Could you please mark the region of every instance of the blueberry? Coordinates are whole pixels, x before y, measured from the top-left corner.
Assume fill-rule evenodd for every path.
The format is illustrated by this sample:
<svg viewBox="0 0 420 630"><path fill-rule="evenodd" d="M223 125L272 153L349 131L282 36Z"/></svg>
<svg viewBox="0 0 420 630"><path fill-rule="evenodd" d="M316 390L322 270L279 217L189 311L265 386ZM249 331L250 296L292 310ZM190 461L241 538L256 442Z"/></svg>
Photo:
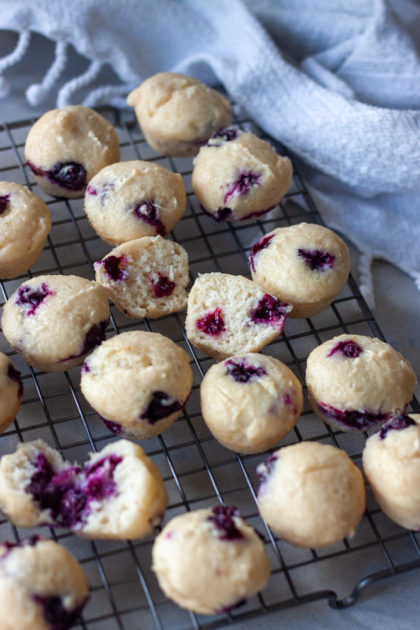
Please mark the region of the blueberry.
<svg viewBox="0 0 420 630"><path fill-rule="evenodd" d="M251 313L251 319L254 323L261 324L277 325L278 326L283 327L285 318L286 318L288 310L288 305L276 298L268 294L265 294L259 301L256 308Z"/></svg>
<svg viewBox="0 0 420 630"><path fill-rule="evenodd" d="M231 196L243 196L249 193L251 189L260 185L261 174L250 171L244 171L239 175L238 179L227 187L226 192L224 196L224 203L226 203Z"/></svg>
<svg viewBox="0 0 420 630"><path fill-rule="evenodd" d="M158 298L170 296L175 288L176 283L172 281L166 276L158 272L158 280L152 279L152 290L154 295Z"/></svg>
<svg viewBox="0 0 420 630"><path fill-rule="evenodd" d="M328 357L332 356L337 352L341 352L345 357L350 358L357 358L363 350L355 341L349 340L339 342L335 345L327 356Z"/></svg>
<svg viewBox="0 0 420 630"><path fill-rule="evenodd" d="M108 277L115 281L125 281L128 277L128 273L126 269L128 264L128 260L126 256L123 255L119 256L110 255L101 261L95 263L95 267L103 267Z"/></svg>
<svg viewBox="0 0 420 630"><path fill-rule="evenodd" d="M39 503L41 510L49 510L54 525L65 527L73 527L84 523L89 513L90 503L113 495L116 490L116 484L113 478L115 469L123 459L116 455L110 455L102 458L91 464L86 465L83 471L77 466L71 466L56 472L43 452L38 452L33 462L34 470L31 477L28 489L35 501Z"/></svg>
<svg viewBox="0 0 420 630"><path fill-rule="evenodd" d="M365 410L343 410L336 408L331 405L318 402L317 405L322 413L327 417L347 427L357 429L364 430L378 423L389 419L390 415L379 411L376 413Z"/></svg>
<svg viewBox="0 0 420 630"><path fill-rule="evenodd" d="M237 360L229 359L224 363L228 375L232 377L236 382L245 383L253 382L267 374L267 371L262 367L256 367L248 364L245 359Z"/></svg>
<svg viewBox="0 0 420 630"><path fill-rule="evenodd" d="M307 266L312 270L320 271L324 271L333 267L335 260L335 256L331 253L319 250L310 250L301 248L297 250L298 256L302 258Z"/></svg>
<svg viewBox="0 0 420 630"><path fill-rule="evenodd" d="M184 406L178 401L169 396L167 393L160 391L156 391L152 393L152 398L145 412L140 417L140 419L148 420L146 421L152 425L164 418L181 409Z"/></svg>
<svg viewBox="0 0 420 630"><path fill-rule="evenodd" d="M227 142L235 140L239 134L238 129L221 129L213 133L206 146L217 147L221 146Z"/></svg>
<svg viewBox="0 0 420 630"><path fill-rule="evenodd" d="M411 418L407 415L402 414L390 420L384 424L381 428L379 432L379 437L381 440L385 439L390 431L396 430L400 431L411 426L416 426L417 423Z"/></svg>
<svg viewBox="0 0 420 630"><path fill-rule="evenodd" d="M255 243L252 247L250 253L249 259L251 267L254 272L256 271L255 262L255 256L262 250L268 247L271 241L275 235L271 234L272 235L267 235L262 238Z"/></svg>
<svg viewBox="0 0 420 630"><path fill-rule="evenodd" d="M234 517L243 518L240 512L236 507L230 506L219 505L212 508L212 515L206 518L211 521L215 527L220 532L219 539L225 541L236 540L243 539L243 535L237 528L234 521Z"/></svg>
<svg viewBox="0 0 420 630"><path fill-rule="evenodd" d="M206 334L213 336L218 336L225 332L225 328L224 321L222 315L222 311L220 307L218 307L212 312L207 313L201 318L197 319L195 326L200 330Z"/></svg>
<svg viewBox="0 0 420 630"><path fill-rule="evenodd" d="M258 478L261 484L266 482L273 469L274 465L278 458L277 454L271 454L264 463L259 464L256 470Z"/></svg>
<svg viewBox="0 0 420 630"><path fill-rule="evenodd" d="M79 191L84 190L87 184L87 174L85 169L81 164L71 161L64 163L57 163L53 168L48 171L48 179L62 188L72 191Z"/></svg>
<svg viewBox="0 0 420 630"><path fill-rule="evenodd" d="M9 363L7 372L8 378L12 380L18 384L18 397L21 398L23 394L23 384L21 378L20 379L21 373L10 363Z"/></svg>
<svg viewBox="0 0 420 630"><path fill-rule="evenodd" d="M144 222L149 225L155 228L155 232L159 235L164 236L166 235L166 230L164 225L159 218L159 210L157 206L153 200L144 200L139 203L134 209L134 213L136 217Z"/></svg>
<svg viewBox="0 0 420 630"><path fill-rule="evenodd" d="M5 195L1 196L0 197L0 215L4 213L6 211L8 204L10 200L10 194Z"/></svg>
<svg viewBox="0 0 420 630"><path fill-rule="evenodd" d="M12 549L19 548L27 546L34 546L42 539L39 535L34 535L23 539L18 542L13 542L5 541L0 544L8 550L2 555L0 559L4 559L9 554Z"/></svg>
<svg viewBox="0 0 420 630"><path fill-rule="evenodd" d="M123 429L122 425L114 421L112 421L98 414L100 418L111 432L116 435L119 435L123 433Z"/></svg>
<svg viewBox="0 0 420 630"><path fill-rule="evenodd" d="M114 480L114 475L115 469L122 461L122 457L113 454L104 457L85 467L84 472L85 480L82 489L89 497L99 500L114 495L116 488L116 484Z"/></svg>
<svg viewBox="0 0 420 630"><path fill-rule="evenodd" d="M78 358L90 352L103 341L104 341L106 336L105 332L109 322L109 320L103 320L97 324L93 324L87 332L84 339L82 349L78 354L70 355L64 358L60 359L60 362L64 362L69 360ZM83 368L84 371L89 371L90 367L86 370Z"/></svg>
<svg viewBox="0 0 420 630"><path fill-rule="evenodd" d="M48 623L51 630L67 630L73 626L79 617L86 602L86 600L79 606L73 609L67 609L64 605L61 597L55 595L49 596L42 596L34 593L33 599L42 607L45 619Z"/></svg>
<svg viewBox="0 0 420 630"><path fill-rule="evenodd" d="M42 283L40 287L36 287L34 288L30 286L24 285L18 288L15 300L15 305L26 307L26 314L29 316L34 315L37 309L47 296L54 295L54 292L50 290L46 283Z"/></svg>
<svg viewBox="0 0 420 630"><path fill-rule="evenodd" d="M47 177L50 182L64 189L72 191L82 191L85 189L87 182L87 176L85 168L80 164L73 161L56 163L50 170L45 170L32 164L28 159L26 164L30 167L34 174L41 177Z"/></svg>
<svg viewBox="0 0 420 630"><path fill-rule="evenodd" d="M248 600L245 598L241 598L240 600L233 604L227 606L217 611L216 610L216 614L228 613L246 604Z"/></svg>

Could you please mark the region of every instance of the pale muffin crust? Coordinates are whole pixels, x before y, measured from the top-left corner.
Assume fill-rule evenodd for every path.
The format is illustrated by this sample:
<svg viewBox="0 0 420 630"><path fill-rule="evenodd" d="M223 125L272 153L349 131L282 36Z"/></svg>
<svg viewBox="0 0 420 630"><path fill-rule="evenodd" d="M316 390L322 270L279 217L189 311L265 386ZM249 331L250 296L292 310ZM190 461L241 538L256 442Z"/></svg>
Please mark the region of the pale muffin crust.
<svg viewBox="0 0 420 630"><path fill-rule="evenodd" d="M195 155L203 143L216 131L230 125L232 120L230 102L216 91L195 78L177 73L164 72L151 76L127 96L127 104L134 107L139 124L149 145L158 152L170 156L184 156Z"/></svg>

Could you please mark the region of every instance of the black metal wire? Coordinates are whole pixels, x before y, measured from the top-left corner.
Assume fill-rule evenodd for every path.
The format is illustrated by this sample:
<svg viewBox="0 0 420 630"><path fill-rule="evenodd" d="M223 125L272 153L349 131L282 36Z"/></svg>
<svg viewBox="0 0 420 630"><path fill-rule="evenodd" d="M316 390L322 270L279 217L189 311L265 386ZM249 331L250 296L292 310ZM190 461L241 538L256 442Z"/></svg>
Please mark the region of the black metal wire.
<svg viewBox="0 0 420 630"><path fill-rule="evenodd" d="M303 554L275 536L259 516L256 501L256 465L268 456L240 456L221 448L204 428L198 405L190 399L182 417L164 434L141 444L161 468L170 496L168 516L218 502L233 504L238 500L244 503L246 515L265 534L267 550L273 559L272 581L283 580L284 589L269 588L238 611L213 617L199 616L182 610L164 598L150 569L151 538L140 541L82 541L69 532L49 529L51 536L74 551L92 580L92 599L85 612L80 626L88 630L107 626L124 630L153 627L159 630L181 628L221 628L239 619L263 618L265 613L322 599L334 608L343 608L355 603L364 589L377 580L420 567L420 547L416 535L387 521L375 504L365 512L363 539L348 540L326 551L307 550ZM80 391L78 368L62 375L58 391L52 384L53 377L24 366L25 396L17 419L0 438L0 452L12 451L15 443L41 436L63 452L84 458L88 450L96 451L113 437L87 405ZM192 193L188 192L186 213L170 236L189 251L193 277L199 271L227 271L231 260L238 272L249 276L247 258L252 243L277 225L289 225L302 221L323 223L301 177L296 173L293 188L277 209L251 224L214 224L201 210ZM287 326L282 337L269 345L266 351L280 357L303 381L307 352L300 354L300 344L320 344L323 338L363 327L379 338L384 338L354 280L350 276L345 293L336 299L326 320L306 320ZM51 232L45 250L51 253L52 260L37 265L38 273L70 273L82 267L93 278L93 261L89 248L100 242L94 234L83 235L86 217L76 211L76 201L48 199L55 230L72 232L63 240ZM21 157L25 136L34 120L26 120L0 125L0 172L6 180L15 181L16 177L43 197ZM187 350L199 382L210 364L210 360L194 349L186 336L183 313L164 317L159 320L138 322L122 317L113 307L110 328L113 334L136 328L164 331L171 325L171 338ZM360 553L374 558L373 570L369 561L360 570L360 577L347 587L348 596L339 598L337 591L343 592L342 583L306 592L301 586L299 572L339 560L360 562ZM156 154L148 147L133 118L121 122L120 111L104 108L100 111L109 117L119 130L124 159L146 159L159 162L188 178L191 174L191 162L169 159ZM342 432L335 431L317 420L315 435L310 438L341 446ZM287 438L288 443L302 440L313 415L309 408L302 415L302 421ZM16 281L0 282L3 303L23 279L32 275L28 273ZM0 536L12 535L18 540L26 533L0 520ZM74 260L62 260L62 253L72 246L80 246ZM243 128L248 128L251 122L239 112L235 122ZM17 365L20 360L6 345L2 336L3 348ZM112 570L122 558L126 559L123 572ZM65 413L57 414L54 408L66 404ZM195 381L192 398L198 395L199 383ZM403 551L399 555L390 551L394 544ZM342 310L346 305L351 307L349 317ZM358 451L350 456L357 461L362 453ZM117 596L114 591L123 588L124 597ZM54 215L64 208L66 217ZM82 426L73 435L71 431L74 426ZM413 408L419 409L418 401L414 399ZM235 479L234 487L229 486L231 477ZM33 405L38 407L31 418Z"/></svg>

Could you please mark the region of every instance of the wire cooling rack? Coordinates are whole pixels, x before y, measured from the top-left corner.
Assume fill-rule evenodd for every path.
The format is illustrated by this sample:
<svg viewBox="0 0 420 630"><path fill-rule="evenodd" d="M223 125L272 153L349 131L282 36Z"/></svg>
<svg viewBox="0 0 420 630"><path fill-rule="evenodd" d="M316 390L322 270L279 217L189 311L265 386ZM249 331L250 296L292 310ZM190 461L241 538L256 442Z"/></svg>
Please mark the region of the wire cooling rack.
<svg viewBox="0 0 420 630"><path fill-rule="evenodd" d="M239 507L244 516L264 534L272 568L272 574L267 588L244 606L229 614L207 617L182 610L164 597L151 570L151 549L154 536L141 541L86 541L62 530L49 530L49 535L69 549L80 561L90 581L91 596L77 628L108 630L192 629L225 627L238 620L259 617L258 624L264 624L264 613L320 599L327 599L330 606L341 608L353 604L367 585L381 578L420 567L419 535L399 527L381 513L368 490L368 509L353 538L321 550L297 549L272 534L259 516L256 504L256 466L268 456L240 456L222 447L212 438L199 413L199 383L213 361L193 348L187 340L184 327L185 312L155 320L129 320L113 306L108 336L132 329L159 332L168 336L189 353L194 376L193 393L182 416L161 436L141 442L143 447L162 472L170 496L165 522L179 513L224 502ZM188 195L187 212L170 235L189 252L192 278L201 272L219 271L249 276L247 253L254 241L273 228L303 222L322 222L299 174L295 174L292 188L279 206L258 221L235 225L215 222L202 212L191 188L192 159L172 159L156 154L146 143L132 116L106 107L100 111L116 125L120 140L122 160L141 159L150 160L182 174ZM86 461L88 451L99 450L114 438L83 398L80 389L80 368L63 373L47 374L32 370L9 346L1 334L0 350L8 354L23 376L25 389L22 406L13 425L0 438L0 454L13 451L18 442L41 438L60 450L68 460ZM41 257L30 273L11 281L1 282L2 302L29 276L47 273L76 274L90 279L94 278L92 262L105 256L110 248L94 234L83 210L83 200L54 199L45 195L34 182L30 170L24 166L23 146L33 119L0 125L0 179L26 184L48 203L53 219L52 230ZM304 384L305 357L320 343L343 332L384 337L351 277L340 295L324 312L311 319L287 320L284 334L264 350L287 364ZM282 442L283 446L306 438L343 447L358 464L366 435L359 432L334 432L315 417L306 399L303 415L295 428ZM48 534L48 528L29 530L16 528L4 520L0 522L0 540L16 540L34 533ZM257 131L244 113L236 110L236 124L247 130Z"/></svg>

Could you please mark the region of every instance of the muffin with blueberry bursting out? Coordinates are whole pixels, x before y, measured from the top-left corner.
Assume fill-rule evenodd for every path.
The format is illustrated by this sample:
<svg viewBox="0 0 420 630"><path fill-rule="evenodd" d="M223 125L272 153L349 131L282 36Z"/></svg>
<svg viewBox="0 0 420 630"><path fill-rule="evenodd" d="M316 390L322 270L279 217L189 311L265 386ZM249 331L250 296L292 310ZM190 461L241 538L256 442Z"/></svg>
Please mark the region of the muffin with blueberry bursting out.
<svg viewBox="0 0 420 630"><path fill-rule="evenodd" d="M64 547L53 541L35 535L16 542L4 542L0 544L0 607L3 617L2 626L3 630L68 630L76 623L89 597L89 585L85 574L79 562Z"/></svg>
<svg viewBox="0 0 420 630"><path fill-rule="evenodd" d="M302 388L298 379L286 365L273 357L256 353L245 353L230 357L223 361L212 365L205 375L200 387L201 408L203 417L210 430L219 442L228 448L241 453L256 453L263 452L276 445L295 425L301 413L303 404Z"/></svg>
<svg viewBox="0 0 420 630"><path fill-rule="evenodd" d="M315 224L301 223L287 227L278 228L265 235L252 246L249 257L252 278L260 286L269 293L293 305L290 317L295 318L312 317L326 308L340 292L350 273L350 258L347 246L341 238L328 228Z"/></svg>
<svg viewBox="0 0 420 630"><path fill-rule="evenodd" d="M166 595L182 607L202 614L217 614L230 611L246 603L248 599L266 587L270 574L270 563L266 554L262 538L255 529L248 524L235 506L218 505L213 507L193 511L179 515L168 522L156 539L152 551L153 561L152 568L156 575L160 586Z"/></svg>
<svg viewBox="0 0 420 630"><path fill-rule="evenodd" d="M102 343L85 361L82 368L81 383L82 393L110 430L117 435L139 439L143 439L158 435L169 428L181 413L191 393L193 378L188 354L168 338L160 334L141 331L131 331L119 334Z"/></svg>
<svg viewBox="0 0 420 630"><path fill-rule="evenodd" d="M310 401L314 412L323 420L334 428L344 430L364 430L404 412L413 395L416 379L414 371L409 361L388 344L378 339L362 335L343 334L325 342L311 352L307 360L306 379Z"/></svg>
<svg viewBox="0 0 420 630"><path fill-rule="evenodd" d="M42 371L53 372L64 371L81 363L86 355L105 339L105 331L111 315L107 296L104 289L97 283L78 276L52 275L41 275L26 281L10 296L4 306L1 322L4 335L13 348L32 366Z"/></svg>
<svg viewBox="0 0 420 630"><path fill-rule="evenodd" d="M90 180L105 166L119 161L120 157L118 135L112 124L102 116L90 108L79 105L71 105L48 111L36 121L29 131L25 145L26 164L31 170L38 185L46 192L54 196L70 198L82 197Z"/></svg>
<svg viewBox="0 0 420 630"><path fill-rule="evenodd" d="M217 221L237 221L250 220L266 213L277 205L290 187L293 173L291 161L286 157L280 156L270 144L250 132L244 132L238 129L230 129L217 132L199 152L194 161L192 180L193 189L204 211Z"/></svg>

